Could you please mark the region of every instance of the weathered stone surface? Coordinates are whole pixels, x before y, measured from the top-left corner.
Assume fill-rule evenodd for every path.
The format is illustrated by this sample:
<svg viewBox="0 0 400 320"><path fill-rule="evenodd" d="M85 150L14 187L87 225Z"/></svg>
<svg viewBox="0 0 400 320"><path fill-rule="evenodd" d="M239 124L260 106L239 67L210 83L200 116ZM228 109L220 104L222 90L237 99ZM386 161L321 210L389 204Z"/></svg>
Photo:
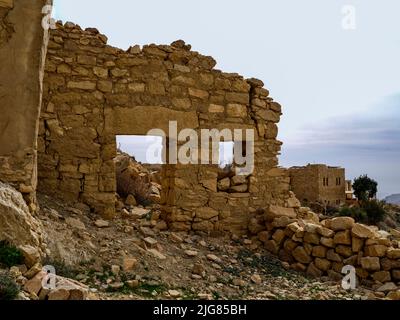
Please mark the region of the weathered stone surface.
<svg viewBox="0 0 400 320"><path fill-rule="evenodd" d="M375 233L371 230L368 226L357 223L353 226L353 227L351 231L353 236L364 239L367 238L373 238Z"/></svg>
<svg viewBox="0 0 400 320"><path fill-rule="evenodd" d="M329 238L321 237L320 242L323 245L329 248L333 248L335 245L333 239L334 238Z"/></svg>
<svg viewBox="0 0 400 320"><path fill-rule="evenodd" d="M341 262L342 260L342 259L339 254L338 254L332 249L331 249L327 251L327 259L335 262Z"/></svg>
<svg viewBox="0 0 400 320"><path fill-rule="evenodd" d="M327 227L335 231L338 231L352 229L355 223L354 219L350 217L337 217L332 219L328 222Z"/></svg>
<svg viewBox="0 0 400 320"><path fill-rule="evenodd" d="M40 222L31 215L22 195L13 188L0 182L0 240L5 240L17 246L28 246L25 248L33 248L28 251L36 250L39 254L43 252L44 246L43 240L44 232L40 223ZM32 262L30 258L28 262Z"/></svg>
<svg viewBox="0 0 400 320"><path fill-rule="evenodd" d="M372 274L372 278L376 281L383 283L391 281L391 276L390 272L386 271L379 271Z"/></svg>
<svg viewBox="0 0 400 320"><path fill-rule="evenodd" d="M86 228L84 223L78 219L69 217L65 220L68 225L73 228L81 230L85 230Z"/></svg>
<svg viewBox="0 0 400 320"><path fill-rule="evenodd" d="M196 210L196 218L204 220L208 220L212 218L216 217L220 214L219 213L218 211L208 207L204 207Z"/></svg>
<svg viewBox="0 0 400 320"><path fill-rule="evenodd" d="M388 249L389 248L383 245L373 245L371 246L366 246L364 250L364 254L367 256L374 257L384 257Z"/></svg>
<svg viewBox="0 0 400 320"><path fill-rule="evenodd" d="M33 278L26 282L24 286L24 290L32 294L38 295L40 291L42 288L42 280L46 275L47 274L43 271L38 272Z"/></svg>
<svg viewBox="0 0 400 320"><path fill-rule="evenodd" d="M264 245L265 245L266 250L267 250L273 254L276 255L278 254L279 248L277 244L274 240L267 240Z"/></svg>
<svg viewBox="0 0 400 320"><path fill-rule="evenodd" d="M323 246L315 246L314 248L313 246L312 254L314 257L318 257L323 258L325 257L327 252L327 248Z"/></svg>
<svg viewBox="0 0 400 320"><path fill-rule="evenodd" d="M319 235L315 233L305 232L304 237L304 242L307 243L318 245L320 243L320 239Z"/></svg>
<svg viewBox="0 0 400 320"><path fill-rule="evenodd" d="M379 292L385 292L394 291L398 289L398 287L392 282L388 282L381 286L376 290Z"/></svg>
<svg viewBox="0 0 400 320"><path fill-rule="evenodd" d="M295 248L292 253L293 256L298 262L306 264L310 263L312 261L311 257L310 257L302 246L299 246Z"/></svg>
<svg viewBox="0 0 400 320"><path fill-rule="evenodd" d="M357 252L361 251L362 247L363 249L364 244L364 240L361 239L356 237L352 237L352 248L353 252Z"/></svg>
<svg viewBox="0 0 400 320"><path fill-rule="evenodd" d="M335 251L344 257L348 257L352 256L353 252L352 253L352 248L348 246L344 245L337 245L335 249Z"/></svg>
<svg viewBox="0 0 400 320"><path fill-rule="evenodd" d="M362 257L360 260L362 268L363 268L368 271L379 271L380 269L380 262L378 257Z"/></svg>
<svg viewBox="0 0 400 320"><path fill-rule="evenodd" d="M400 259L400 249L389 248L387 251L387 257L390 259Z"/></svg>
<svg viewBox="0 0 400 320"><path fill-rule="evenodd" d="M308 274L313 277L317 278L322 276L323 272L319 269L318 269L314 263L310 263L308 266L307 270L307 274Z"/></svg>
<svg viewBox="0 0 400 320"><path fill-rule="evenodd" d="M278 246L279 246L284 239L285 238L285 234L283 230L281 229L276 230L275 232L272 236L273 240L274 239Z"/></svg>
<svg viewBox="0 0 400 320"><path fill-rule="evenodd" d="M269 220L272 220L278 217L285 216L289 217L290 218L296 218L296 214L293 208L286 208L273 205L272 204L269 208L269 209L266 214L266 218Z"/></svg>
<svg viewBox="0 0 400 320"><path fill-rule="evenodd" d="M138 262L136 258L128 257L126 257L123 259L122 266L123 271L127 272L131 271L137 266Z"/></svg>
<svg viewBox="0 0 400 320"><path fill-rule="evenodd" d="M33 266L40 261L41 257L39 249L30 245L22 245L24 246L19 246L19 249L23 255L25 264L28 268L34 267Z"/></svg>
<svg viewBox="0 0 400 320"><path fill-rule="evenodd" d="M344 231L340 231L335 234L334 239L334 243L337 244L351 245L351 235L350 230L346 230Z"/></svg>
<svg viewBox="0 0 400 320"><path fill-rule="evenodd" d="M330 238L334 236L334 232L331 230L322 226L319 226L317 229L317 233L321 235L321 236L326 238Z"/></svg>
<svg viewBox="0 0 400 320"><path fill-rule="evenodd" d="M322 259L317 257L314 262L315 266L320 270L324 271L328 271L331 267L332 263L328 260L326 259Z"/></svg>

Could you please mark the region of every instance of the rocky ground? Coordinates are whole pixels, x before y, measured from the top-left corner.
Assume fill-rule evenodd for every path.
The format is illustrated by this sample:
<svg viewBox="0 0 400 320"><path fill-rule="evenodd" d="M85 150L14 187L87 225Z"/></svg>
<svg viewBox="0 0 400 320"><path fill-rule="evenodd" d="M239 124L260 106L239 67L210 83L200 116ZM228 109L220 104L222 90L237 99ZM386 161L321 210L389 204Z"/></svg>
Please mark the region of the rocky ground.
<svg viewBox="0 0 400 320"><path fill-rule="evenodd" d="M90 208L82 204L71 206L39 193L38 200L40 209L36 216L43 226L48 257L40 264L25 265L14 266L9 271L22 289L18 299L51 299L62 300L71 299L112 300L165 299L260 299L277 300L292 299L311 300L344 299L348 300L385 299L387 290L376 291L361 287L348 291L342 289L340 282L335 282L325 277L316 279L290 269L288 264L280 261L266 251L262 242L255 238L199 233L174 233L167 230L167 225L162 219L157 201L159 197L159 182L157 176L157 168L147 168L123 154L116 158L118 186L124 193L118 204L118 216L112 221L101 220L98 215L91 213ZM58 276L56 290L42 290L43 265L53 265Z"/></svg>
<svg viewBox="0 0 400 320"><path fill-rule="evenodd" d="M159 217L157 206L145 208L131 207L129 216L121 216L111 222L103 221L85 211L84 207L79 208L66 206L46 196L40 196L40 218L48 235L48 241L51 254L45 264L55 265L57 274L78 281L88 287L88 299L114 300L149 299L329 299L377 299L385 297L383 293L375 293L363 288L350 291L343 290L339 283L332 282L327 279L313 279L292 270L247 238L229 237L213 237L203 234L180 234L158 230L159 221L153 219ZM26 298L37 299L33 293L21 295Z"/></svg>

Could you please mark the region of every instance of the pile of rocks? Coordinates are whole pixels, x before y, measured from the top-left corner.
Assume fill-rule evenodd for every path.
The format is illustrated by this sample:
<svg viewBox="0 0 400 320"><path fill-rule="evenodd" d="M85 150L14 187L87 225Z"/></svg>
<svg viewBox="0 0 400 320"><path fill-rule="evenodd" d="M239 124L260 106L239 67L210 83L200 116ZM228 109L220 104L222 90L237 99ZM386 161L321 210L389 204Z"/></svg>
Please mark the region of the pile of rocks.
<svg viewBox="0 0 400 320"><path fill-rule="evenodd" d="M391 240L387 233L379 231L377 227L356 223L352 217L336 217L319 222L318 216L307 208L301 207L296 209L286 207L270 206L264 215L265 222L267 229L258 233L258 239L264 243L266 249L287 263L293 269L306 272L310 275L316 277L327 275L335 280L343 279L342 268L346 265L354 266L358 277L362 283L373 286L380 292L397 291L396 283L400 284L400 248L398 240Z"/></svg>
<svg viewBox="0 0 400 320"><path fill-rule="evenodd" d="M19 295L20 299L33 300L86 300L89 291L88 287L74 280L55 275L55 281L52 286L48 285L45 286L44 283L48 283L51 284L51 281L46 281L45 277L48 275L39 262L37 263L29 269L25 265L15 266L10 268L10 274L15 278L17 283L22 287L23 291L21 291Z"/></svg>
<svg viewBox="0 0 400 320"><path fill-rule="evenodd" d="M125 153L120 152L114 160L116 168L117 190L119 195L123 197L127 206L136 206L140 202L145 202L160 203L161 195L161 185L153 181L157 179L156 172L151 172L132 157Z"/></svg>

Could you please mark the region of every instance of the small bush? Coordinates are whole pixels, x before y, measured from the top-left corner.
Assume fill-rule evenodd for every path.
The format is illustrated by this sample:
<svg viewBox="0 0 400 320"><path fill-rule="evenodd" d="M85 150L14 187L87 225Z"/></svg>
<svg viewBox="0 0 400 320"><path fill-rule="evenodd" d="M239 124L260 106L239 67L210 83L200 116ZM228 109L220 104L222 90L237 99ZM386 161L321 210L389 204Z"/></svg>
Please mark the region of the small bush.
<svg viewBox="0 0 400 320"><path fill-rule="evenodd" d="M7 301L12 300L16 298L19 292L19 286L15 283L14 279L7 273L4 272L0 273L0 300L3 301Z"/></svg>
<svg viewBox="0 0 400 320"><path fill-rule="evenodd" d="M375 224L383 220L387 213L384 207L384 203L379 201L373 200L368 200L370 201L365 201L362 203L362 207L365 211L367 215L369 224L370 223Z"/></svg>
<svg viewBox="0 0 400 320"><path fill-rule="evenodd" d="M0 241L0 265L3 265L7 267L10 267L24 263L23 262L23 255L19 249L5 241Z"/></svg>
<svg viewBox="0 0 400 320"><path fill-rule="evenodd" d="M354 218L357 222L367 222L368 219L366 211L359 207L344 207L339 210L339 216L346 216Z"/></svg>
<svg viewBox="0 0 400 320"><path fill-rule="evenodd" d="M361 222L366 223L375 224L383 220L387 214L383 203L375 200L369 200L362 202L360 207L343 207L339 212L339 216L346 216L353 217L357 222Z"/></svg>

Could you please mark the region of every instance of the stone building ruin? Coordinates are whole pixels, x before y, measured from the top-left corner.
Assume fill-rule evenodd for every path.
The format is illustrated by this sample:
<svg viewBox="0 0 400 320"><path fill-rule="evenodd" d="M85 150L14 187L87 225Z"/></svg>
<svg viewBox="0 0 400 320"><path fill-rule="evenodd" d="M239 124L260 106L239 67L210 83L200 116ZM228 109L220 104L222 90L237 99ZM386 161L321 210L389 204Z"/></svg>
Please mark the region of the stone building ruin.
<svg viewBox="0 0 400 320"><path fill-rule="evenodd" d="M255 129L255 171L248 177L224 177L216 165L199 165L165 164L162 171L162 206L164 217L172 230L224 231L245 232L250 218L261 208L271 205L285 206L289 195L289 179L285 170L278 168L278 159L281 143L276 139L282 107L271 99L261 80L244 78L237 74L225 73L215 68L215 59L195 52L181 40L168 45L147 45L142 48L134 46L127 51L108 46L106 37L93 28L84 30L72 23L57 23L56 30L50 30L45 67L41 66L42 58L29 52L23 52L36 62L29 64L31 75L38 83L28 83L36 89L25 103L18 103L18 113L9 114L10 105L17 105L15 101L2 101L5 117L1 123L2 130L0 179L14 185L24 196L34 211L36 190L71 203L82 202L104 217L111 218L115 215L116 185L114 159L116 155L116 135L145 135L149 130L158 128L168 132L169 121L177 121L178 129L191 128L199 132L203 129ZM35 19L29 19L34 26L30 36L36 40L36 51L47 45L47 35L40 25L41 16L40 9L47 1L27 1L37 6ZM16 133L25 139L11 141L14 149L6 148L8 138ZM13 12L26 5L25 1L14 2ZM3 46L2 60L10 49L12 41ZM14 40L22 47L24 38ZM2 77L12 71L2 70ZM39 82L44 73L43 84ZM16 86L17 80L9 86ZM41 105L40 116L37 107ZM9 87L3 89L12 92Z"/></svg>
<svg viewBox="0 0 400 320"><path fill-rule="evenodd" d="M294 269L319 277L325 275L340 281L343 265L355 266L358 278L384 283L400 279L400 244L374 227L359 224L349 217L338 217L321 221L319 216L301 204L290 190L289 171L278 166L278 156L282 143L277 140L278 126L282 107L271 99L261 80L244 78L237 74L225 73L214 68L216 64L214 59L195 52L181 40L168 45L147 45L142 48L135 46L126 51L109 46L106 37L93 28L84 30L72 23L59 24L49 33L42 26L42 8L52 2L45 0L0 0L0 188L6 201L0 202L0 226L14 224L19 227L20 233L0 229L0 241L6 236L19 245L27 244L37 247L44 245L44 236L32 215L37 213L36 191L41 192L72 204L84 203L104 218L112 219L116 213L116 176L114 159L117 151L116 135L146 135L150 129L161 129L168 133L169 121L177 121L178 129L189 128L199 131L203 129L254 129L256 133L254 144L254 172L248 176L225 175L216 165L163 164L161 206L163 218L171 230L185 231L228 232L248 235ZM340 188L344 188L344 176L341 176ZM10 184L20 192L8 190ZM29 207L29 211L22 198L21 193Z"/></svg>

